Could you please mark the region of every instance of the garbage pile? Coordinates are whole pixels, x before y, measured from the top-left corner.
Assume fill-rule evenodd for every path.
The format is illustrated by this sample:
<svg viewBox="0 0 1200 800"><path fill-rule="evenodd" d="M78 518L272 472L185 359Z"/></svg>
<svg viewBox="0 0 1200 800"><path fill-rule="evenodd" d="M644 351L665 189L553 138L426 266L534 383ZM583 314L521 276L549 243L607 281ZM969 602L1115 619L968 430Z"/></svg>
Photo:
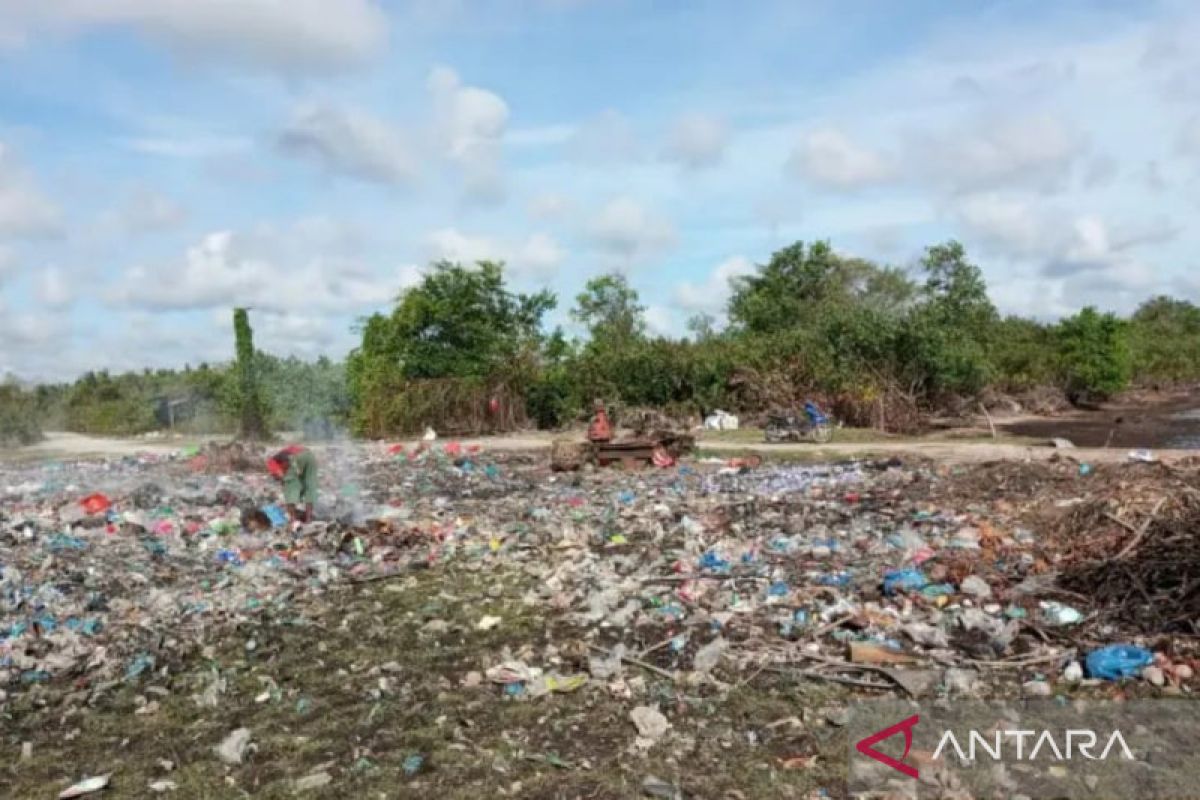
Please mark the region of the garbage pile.
<svg viewBox="0 0 1200 800"><path fill-rule="evenodd" d="M1148 517L1120 513L1123 498L1196 485L1194 472L1164 473L1162 464L1115 465L1086 471L1073 461L952 468L889 461L815 465L751 465L744 461L687 463L638 471L552 472L544 455L491 454L453 442L413 445L355 444L318 449L322 493L317 522L295 528L282 516L278 493L251 453L226 449L151 458L0 468L0 698L60 679L79 687L133 679L183 658L233 625L294 617L300 595L320 596L332 583L372 581L417 569L463 563L484 570L516 569L531 578L524 602L562 621L580 641L579 675L544 674L541 666L503 658L487 676L513 696L577 690L584 674L617 693L629 692L624 666L672 680L720 681L770 670L877 691L979 693L1003 677L1018 681L1022 694L1049 694L1053 683L1146 675L1186 686L1194 666L1183 642L1163 647L1162 632L1195 630L1197 505L1192 495L1175 493ZM1093 559L1119 551L1120 567L1110 581Z"/></svg>

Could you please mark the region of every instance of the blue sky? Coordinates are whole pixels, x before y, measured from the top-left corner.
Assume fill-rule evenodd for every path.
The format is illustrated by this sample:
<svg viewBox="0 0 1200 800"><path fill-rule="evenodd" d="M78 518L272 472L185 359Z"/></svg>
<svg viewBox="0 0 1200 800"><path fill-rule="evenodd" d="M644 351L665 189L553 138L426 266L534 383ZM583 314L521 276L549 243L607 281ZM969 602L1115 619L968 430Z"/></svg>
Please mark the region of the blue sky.
<svg viewBox="0 0 1200 800"><path fill-rule="evenodd" d="M229 307L249 303L261 347L278 353L343 355L354 343L353 320L382 308L433 259L503 258L518 289L554 288L561 298L551 322L567 324L570 301L589 276L618 268L640 291L655 331L680 334L694 312L721 314L729 281L795 239L828 239L841 251L907 267L928 244L956 236L982 266L1001 309L1050 319L1090 304L1125 312L1153 293L1199 299L1200 113L1200 10L1188 2L932 2L878 3L595 0L0 0L0 370L38 379L71 377L89 368L125 369L224 360L231 351Z"/></svg>

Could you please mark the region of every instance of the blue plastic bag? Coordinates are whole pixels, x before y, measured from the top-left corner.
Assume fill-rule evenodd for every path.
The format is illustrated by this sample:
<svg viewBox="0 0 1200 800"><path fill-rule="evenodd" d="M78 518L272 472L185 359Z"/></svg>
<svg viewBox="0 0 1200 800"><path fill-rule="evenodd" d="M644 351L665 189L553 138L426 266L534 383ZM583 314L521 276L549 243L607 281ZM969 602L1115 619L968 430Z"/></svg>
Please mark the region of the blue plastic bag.
<svg viewBox="0 0 1200 800"><path fill-rule="evenodd" d="M1086 658L1087 673L1090 677L1108 680L1116 680L1138 676L1143 668L1153 663L1153 654L1149 651L1133 645L1111 645L1091 652Z"/></svg>
<svg viewBox="0 0 1200 800"><path fill-rule="evenodd" d="M288 515L283 509L276 505L266 505L261 510L268 518L272 526L277 528L285 526L288 521Z"/></svg>
<svg viewBox="0 0 1200 800"><path fill-rule="evenodd" d="M883 581L883 592L889 596L901 591L921 591L928 583L926 576L918 569L910 567L901 569L885 571Z"/></svg>

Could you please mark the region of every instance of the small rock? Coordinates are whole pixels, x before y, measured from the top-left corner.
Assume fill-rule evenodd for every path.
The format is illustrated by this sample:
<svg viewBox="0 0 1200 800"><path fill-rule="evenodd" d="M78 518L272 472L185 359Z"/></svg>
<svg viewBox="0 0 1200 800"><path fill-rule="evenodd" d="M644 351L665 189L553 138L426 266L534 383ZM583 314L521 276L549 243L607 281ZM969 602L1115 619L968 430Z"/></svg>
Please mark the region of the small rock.
<svg viewBox="0 0 1200 800"><path fill-rule="evenodd" d="M915 698L927 695L938 680L938 676L935 670L909 669L893 669L889 674L902 686L909 695Z"/></svg>
<svg viewBox="0 0 1200 800"><path fill-rule="evenodd" d="M661 740L671 726L669 721L658 710L645 706L640 706L633 709L630 713L630 718L638 730L640 744L644 746L653 744Z"/></svg>
<svg viewBox="0 0 1200 800"><path fill-rule="evenodd" d="M950 647L946 632L937 626L921 622L912 622L904 625L902 629L905 634L916 643L925 646L939 648Z"/></svg>
<svg viewBox="0 0 1200 800"><path fill-rule="evenodd" d="M174 781L166 780L157 780L149 784L148 787L152 792L159 793L177 790L177 785Z"/></svg>
<svg viewBox="0 0 1200 800"><path fill-rule="evenodd" d="M1147 666L1142 673L1142 677L1157 688L1165 685L1165 677L1162 669L1156 666Z"/></svg>
<svg viewBox="0 0 1200 800"><path fill-rule="evenodd" d="M1098 786L1099 782L1099 778L1094 775L1089 775L1084 777L1084 781L1087 786L1090 790L1095 791Z"/></svg>
<svg viewBox="0 0 1200 800"><path fill-rule="evenodd" d="M972 575L963 580L960 586L962 592L977 598L989 598L992 594L992 590L988 583L978 576Z"/></svg>
<svg viewBox="0 0 1200 800"><path fill-rule="evenodd" d="M831 725L837 727L844 727L849 723L850 717L850 712L848 708L844 707L837 707L826 712L825 717L826 721Z"/></svg>
<svg viewBox="0 0 1200 800"><path fill-rule="evenodd" d="M502 618L498 616L485 615L476 625L476 629L482 631L488 631L500 625Z"/></svg>
<svg viewBox="0 0 1200 800"><path fill-rule="evenodd" d="M681 789L666 781L654 776L648 776L643 780L642 789L643 793L647 796L657 798L664 800L682 800L683 795Z"/></svg>
<svg viewBox="0 0 1200 800"><path fill-rule="evenodd" d="M249 745L251 737L251 731L247 728L238 728L229 734L215 749L216 754L224 763L232 765L241 764L246 750Z"/></svg>
<svg viewBox="0 0 1200 800"><path fill-rule="evenodd" d="M1023 689L1024 693L1029 696L1040 697L1050 697L1053 693L1052 687L1047 682L1039 680L1033 680L1023 683Z"/></svg>
<svg viewBox="0 0 1200 800"><path fill-rule="evenodd" d="M403 671L402 667L397 661L392 661L381 665L380 670L384 672L393 673L399 673Z"/></svg>
<svg viewBox="0 0 1200 800"><path fill-rule="evenodd" d="M462 685L466 688L475 688L481 685L483 681L483 674L477 671L471 671L465 675L462 681Z"/></svg>
<svg viewBox="0 0 1200 800"><path fill-rule="evenodd" d="M979 688L979 680L978 673L970 669L950 668L945 671L944 682L950 695L975 695Z"/></svg>
<svg viewBox="0 0 1200 800"><path fill-rule="evenodd" d="M329 785L332 781L332 777L327 771L320 771L301 778L294 781L293 785L294 791L306 791L323 787Z"/></svg>
<svg viewBox="0 0 1200 800"><path fill-rule="evenodd" d="M32 758L33 752L33 747L32 742L23 742L21 748L21 760L28 760Z"/></svg>
<svg viewBox="0 0 1200 800"><path fill-rule="evenodd" d="M449 629L449 624L447 621L440 619L434 619L425 624L422 629L424 633L446 633Z"/></svg>
<svg viewBox="0 0 1200 800"><path fill-rule="evenodd" d="M1075 447L1074 443L1067 439L1058 437L1051 439L1051 445L1057 449L1074 449Z"/></svg>
<svg viewBox="0 0 1200 800"><path fill-rule="evenodd" d="M1071 683L1077 683L1083 679L1083 671L1082 666L1077 662L1071 661L1063 671L1063 679Z"/></svg>
<svg viewBox="0 0 1200 800"><path fill-rule="evenodd" d="M695 671L703 674L711 671L719 662L722 654L726 647L726 641L720 636L699 649L694 656L693 667Z"/></svg>

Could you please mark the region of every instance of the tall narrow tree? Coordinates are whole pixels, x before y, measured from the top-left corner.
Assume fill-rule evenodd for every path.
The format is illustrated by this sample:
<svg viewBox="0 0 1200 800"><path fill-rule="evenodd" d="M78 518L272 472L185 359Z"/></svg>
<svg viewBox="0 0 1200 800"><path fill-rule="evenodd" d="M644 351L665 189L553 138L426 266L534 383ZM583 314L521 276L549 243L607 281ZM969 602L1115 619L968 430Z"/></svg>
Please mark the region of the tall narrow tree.
<svg viewBox="0 0 1200 800"><path fill-rule="evenodd" d="M234 308L234 323L236 350L236 363L238 375L239 429L239 438L255 440L267 438L261 393L258 384L255 366L255 355L252 330L249 323L247 308Z"/></svg>

